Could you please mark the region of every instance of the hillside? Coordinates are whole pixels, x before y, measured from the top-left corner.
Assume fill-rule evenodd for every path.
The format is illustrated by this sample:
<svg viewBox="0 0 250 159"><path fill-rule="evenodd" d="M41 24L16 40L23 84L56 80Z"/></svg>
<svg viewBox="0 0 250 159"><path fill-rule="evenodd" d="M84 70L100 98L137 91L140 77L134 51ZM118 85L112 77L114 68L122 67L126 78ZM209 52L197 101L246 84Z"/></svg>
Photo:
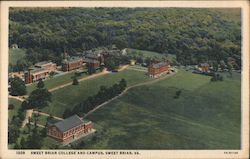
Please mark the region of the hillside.
<svg viewBox="0 0 250 159"><path fill-rule="evenodd" d="M83 148L96 149L186 149L240 149L240 124L241 119L240 94L240 74L235 73L231 79L228 74L224 74L224 81L215 83L211 82L209 77L195 74L188 71L180 70L175 76L153 84L146 86L134 88L122 97L110 103L93 113L88 119L92 120L99 131L96 142L89 140ZM179 98L175 98L175 93L181 89L181 94Z"/></svg>
<svg viewBox="0 0 250 159"><path fill-rule="evenodd" d="M241 20L240 9L206 9L176 8L85 8L47 9L22 9L10 8L10 44L17 43L20 47L25 48L34 49L32 54L29 60L45 60L49 58L60 64L62 52L66 49L71 54L88 49L115 44L120 48L132 48L158 52L162 54L175 54L177 61L183 64L195 64L208 61L219 61L224 60L226 63L228 57L234 57L239 67L241 63Z"/></svg>

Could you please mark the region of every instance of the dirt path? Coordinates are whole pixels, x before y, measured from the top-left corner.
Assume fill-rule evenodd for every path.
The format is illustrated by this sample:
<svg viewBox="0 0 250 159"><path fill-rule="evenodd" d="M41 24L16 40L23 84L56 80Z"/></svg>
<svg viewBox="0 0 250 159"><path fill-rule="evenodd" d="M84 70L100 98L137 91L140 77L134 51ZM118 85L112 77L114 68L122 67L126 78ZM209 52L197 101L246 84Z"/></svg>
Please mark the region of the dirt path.
<svg viewBox="0 0 250 159"><path fill-rule="evenodd" d="M21 125L22 128L26 126L25 125L29 122L29 118L31 118L32 117L33 109L28 109L27 111L26 109L26 113L25 118L22 123L22 127Z"/></svg>
<svg viewBox="0 0 250 159"><path fill-rule="evenodd" d="M113 98L99 105L93 109L83 116L83 118L84 118L96 111L98 109L109 103L118 98L122 96L131 89L137 87L145 85L149 85L160 81L170 77L176 74L177 72L176 70L176 72L163 76L154 80L141 83L131 86L127 87L122 93L117 96L116 96Z"/></svg>
<svg viewBox="0 0 250 159"><path fill-rule="evenodd" d="M8 98L16 99L17 100L23 102L24 100L22 97L18 96L13 96L9 95Z"/></svg>
<svg viewBox="0 0 250 159"><path fill-rule="evenodd" d="M147 72L147 70L139 69L135 68L131 68L131 67L127 69L132 70L144 72Z"/></svg>
<svg viewBox="0 0 250 159"><path fill-rule="evenodd" d="M105 71L95 74L82 78L78 80L80 82L86 80L87 80L101 76L110 73L108 71L104 70ZM59 89L63 88L67 86L72 85L72 82L67 82L69 83L63 84L61 85L48 90L48 91L52 92Z"/></svg>
<svg viewBox="0 0 250 159"><path fill-rule="evenodd" d="M79 82L87 80L101 76L111 73L105 69L101 72L96 74L95 74L85 77L82 78L78 80ZM52 92L59 89L63 88L67 86L72 85L72 82L68 82L68 83L60 85L60 86L55 87L51 89L48 90L51 92ZM121 67L118 71L122 71L126 69L129 65L125 65Z"/></svg>
<svg viewBox="0 0 250 159"><path fill-rule="evenodd" d="M49 117L51 115L47 113L42 112L34 111L32 112L40 115L47 116ZM62 120L64 119L56 116L52 116L53 118L58 120Z"/></svg>
<svg viewBox="0 0 250 159"><path fill-rule="evenodd" d="M37 126L43 128L45 128L45 126L40 124L36 123ZM31 125L35 125L35 123L34 122L30 122Z"/></svg>

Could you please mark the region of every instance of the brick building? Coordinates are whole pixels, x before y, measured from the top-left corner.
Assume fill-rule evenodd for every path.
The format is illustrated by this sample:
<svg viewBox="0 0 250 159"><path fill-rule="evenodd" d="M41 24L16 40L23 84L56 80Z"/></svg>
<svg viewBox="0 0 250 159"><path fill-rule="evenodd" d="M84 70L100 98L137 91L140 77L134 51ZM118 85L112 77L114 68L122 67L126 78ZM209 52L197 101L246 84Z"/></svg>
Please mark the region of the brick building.
<svg viewBox="0 0 250 159"><path fill-rule="evenodd" d="M92 122L90 121L86 122L82 120L79 116L75 115L58 122L54 124L49 124L47 132L47 135L55 139L60 142L71 142L69 141L75 140L91 132L92 130Z"/></svg>
<svg viewBox="0 0 250 159"><path fill-rule="evenodd" d="M78 57L72 57L68 59L65 59L62 63L62 70L65 71L70 71L76 69L81 68L83 64L83 59Z"/></svg>
<svg viewBox="0 0 250 159"><path fill-rule="evenodd" d="M86 54L84 59L86 59L95 60L100 62L100 64L104 64L104 57L101 53L103 52L100 51L98 52L90 53Z"/></svg>
<svg viewBox="0 0 250 159"><path fill-rule="evenodd" d="M57 65L56 64L49 61L41 61L43 62L36 63L34 66L37 68L43 68L49 71L50 72L56 71Z"/></svg>
<svg viewBox="0 0 250 159"><path fill-rule="evenodd" d="M100 67L100 61L92 59L87 58L83 58L83 62L88 64L89 65L93 66L92 67L96 69Z"/></svg>
<svg viewBox="0 0 250 159"><path fill-rule="evenodd" d="M154 63L150 65L149 65L148 69L148 73L150 77L157 78L164 74L170 73L170 66L169 62L165 61L162 62Z"/></svg>
<svg viewBox="0 0 250 159"><path fill-rule="evenodd" d="M202 63L201 65L200 63L200 68L202 72L207 72L205 73L210 72L209 69L210 65L207 63Z"/></svg>
<svg viewBox="0 0 250 159"><path fill-rule="evenodd" d="M44 79L48 77L50 72L49 70L42 68L32 68L30 69L28 70L30 71L26 71L24 75L25 82L26 84L35 82L39 80L40 79Z"/></svg>
<svg viewBox="0 0 250 159"><path fill-rule="evenodd" d="M48 61L44 61L42 62L36 63L33 68L30 68L28 72L27 70L24 74L24 79L26 84L35 82L39 80L40 79L44 79L48 77L49 77L49 73L55 71L57 67L56 64Z"/></svg>

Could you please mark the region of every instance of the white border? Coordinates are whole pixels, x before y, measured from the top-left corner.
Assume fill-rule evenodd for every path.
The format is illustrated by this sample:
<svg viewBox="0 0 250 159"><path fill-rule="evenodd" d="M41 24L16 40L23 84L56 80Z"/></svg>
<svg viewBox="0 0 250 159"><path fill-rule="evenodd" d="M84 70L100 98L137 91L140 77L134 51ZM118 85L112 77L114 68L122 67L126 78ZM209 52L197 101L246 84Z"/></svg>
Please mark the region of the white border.
<svg viewBox="0 0 250 159"><path fill-rule="evenodd" d="M0 137L1 145L1 157L6 158L70 158L74 158L78 157L85 158L132 158L246 158L249 153L249 103L249 35L249 3L246 1L38 1L34 2L30 1L2 1L1 4L1 52L0 57L1 61L0 66L1 69L0 74L1 90L0 94L1 96L0 100L1 104L1 133ZM242 44L243 44L242 51L243 66L242 73L242 123L242 150L137 150L142 154L138 156L116 155L118 156L107 155L103 156L93 155L55 155L51 156L39 155L28 155L32 150L25 150L26 155L16 155L16 150L8 150L7 145L7 118L8 110L7 106L8 98L8 94L7 90L8 82L7 80L8 74L8 7L34 7L36 6L43 7L176 7L207 8L211 7L216 8L242 8L242 37L243 35ZM224 152L236 152L239 154L224 154ZM96 150L100 152L105 150ZM61 150L65 152L69 150ZM92 150L88 150L84 152L91 151ZM113 151L119 151L118 149Z"/></svg>

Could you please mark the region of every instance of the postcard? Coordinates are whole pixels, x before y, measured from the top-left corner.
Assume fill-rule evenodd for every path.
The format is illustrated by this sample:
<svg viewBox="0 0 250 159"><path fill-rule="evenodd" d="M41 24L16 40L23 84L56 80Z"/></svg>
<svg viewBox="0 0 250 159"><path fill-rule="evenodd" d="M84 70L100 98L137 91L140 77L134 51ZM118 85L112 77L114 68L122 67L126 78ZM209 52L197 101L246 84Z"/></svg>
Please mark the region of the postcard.
<svg viewBox="0 0 250 159"><path fill-rule="evenodd" d="M35 1L1 1L1 8L1 111L1 138L0 155L2 159L23 158L155 158L249 158L249 2L245 1Z"/></svg>

